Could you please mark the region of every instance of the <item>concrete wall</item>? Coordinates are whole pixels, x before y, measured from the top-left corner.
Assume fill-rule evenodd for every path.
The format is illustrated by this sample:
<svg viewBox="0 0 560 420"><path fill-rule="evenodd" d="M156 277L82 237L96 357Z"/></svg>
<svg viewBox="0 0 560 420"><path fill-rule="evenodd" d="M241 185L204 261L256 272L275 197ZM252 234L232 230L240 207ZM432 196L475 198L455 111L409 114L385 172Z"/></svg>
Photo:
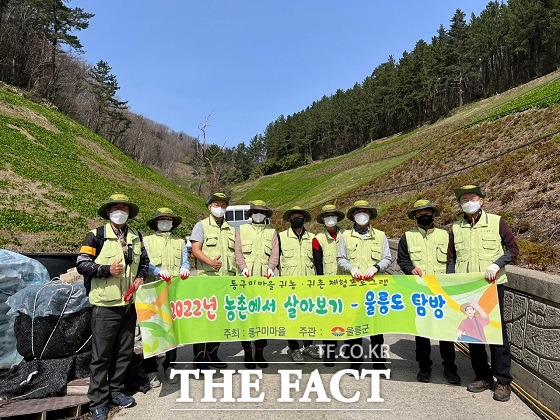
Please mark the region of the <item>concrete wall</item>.
<svg viewBox="0 0 560 420"><path fill-rule="evenodd" d="M511 372L516 383L532 396L560 415L560 276L553 275L509 265L506 269L508 277L504 300L504 317L509 338L512 357L512 367ZM396 254L398 241L390 240L390 245L393 256L393 263L388 271L392 273L399 273L400 269L396 263Z"/></svg>

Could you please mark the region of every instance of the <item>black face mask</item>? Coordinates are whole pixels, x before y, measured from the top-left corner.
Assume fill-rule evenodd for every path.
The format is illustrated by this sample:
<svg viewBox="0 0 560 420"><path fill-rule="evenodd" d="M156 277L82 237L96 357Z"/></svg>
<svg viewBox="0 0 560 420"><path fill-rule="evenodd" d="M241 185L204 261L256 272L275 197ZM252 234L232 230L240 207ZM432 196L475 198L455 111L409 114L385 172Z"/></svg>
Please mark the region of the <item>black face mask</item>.
<svg viewBox="0 0 560 420"><path fill-rule="evenodd" d="M416 218L416 220L419 226L423 227L427 227L433 224L434 220L434 219L433 215L425 214Z"/></svg>
<svg viewBox="0 0 560 420"><path fill-rule="evenodd" d="M299 217L293 219L291 219L290 222L292 228L297 229L301 228L302 227L304 223L304 219Z"/></svg>

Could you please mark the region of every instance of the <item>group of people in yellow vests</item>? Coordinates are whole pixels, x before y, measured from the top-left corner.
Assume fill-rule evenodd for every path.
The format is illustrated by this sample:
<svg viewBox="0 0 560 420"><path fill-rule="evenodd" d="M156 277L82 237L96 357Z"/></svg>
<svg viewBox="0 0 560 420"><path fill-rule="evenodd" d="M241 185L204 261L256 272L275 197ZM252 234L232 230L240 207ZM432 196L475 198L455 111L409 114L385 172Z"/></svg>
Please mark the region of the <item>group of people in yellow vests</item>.
<svg viewBox="0 0 560 420"><path fill-rule="evenodd" d="M350 274L354 279L367 280L387 270L392 261L388 240L384 232L373 227L371 221L377 217L377 210L367 200L357 200L345 213L332 204L323 206L316 219L325 228L315 235L304 227L312 218L306 209L295 206L283 212L283 220L290 224L286 230L278 232L268 223L274 210L261 200L251 201L247 214L252 222L234 228L224 219L230 197L217 191L206 202L210 215L194 225L190 238L197 276L220 276L237 275L265 277L325 275ZM168 281L173 277L188 278L190 274L189 254L184 240L171 233L181 222L181 218L168 208L160 208L146 224L155 232L145 238L126 222L138 214L138 206L121 194L114 194L99 209L98 214L109 221L106 225L88 232L78 257L77 269L85 277L93 310L92 315L93 345L89 397L94 418L103 419L109 406L127 407L134 404L134 399L123 393L124 370L132 358L136 315L130 300L123 299L129 290L135 290L143 283L159 278ZM503 285L507 280L504 268L519 253L514 237L502 217L483 211L485 192L480 186L468 185L454 190L463 213L449 232L436 226L435 219L440 213L440 208L428 200L417 200L407 215L417 225L404 234L399 241L397 263L405 274L414 275L449 273L484 272L488 281L497 283L499 305L502 310L504 295ZM466 386L471 393L492 389L495 400L506 401L510 399L511 361L505 325L502 319L503 346L491 345L491 367L488 362L485 344L469 344L475 379ZM320 347L311 341L288 340L289 353L294 363L304 363L304 356L323 360L326 366L334 366L337 341L324 341ZM219 342L193 344L195 367L202 370L212 367L223 368L227 366L218 356ZM430 339L416 336L416 359L419 364L418 381L429 382L431 377ZM268 341L261 339L254 342L243 341L245 368L268 367L263 353ZM452 342L439 342L444 368L443 374L450 384L461 384L455 363L455 350ZM150 358L144 363L153 385L157 385L157 358ZM166 353L163 367L168 382L171 364L176 358L176 350ZM364 360L347 353L351 369L359 369ZM374 369L385 369L385 359L378 357L372 360ZM362 345L362 338L346 340L347 349ZM383 344L383 334L370 336L371 345ZM352 222L352 229L342 229L338 224L346 217Z"/></svg>

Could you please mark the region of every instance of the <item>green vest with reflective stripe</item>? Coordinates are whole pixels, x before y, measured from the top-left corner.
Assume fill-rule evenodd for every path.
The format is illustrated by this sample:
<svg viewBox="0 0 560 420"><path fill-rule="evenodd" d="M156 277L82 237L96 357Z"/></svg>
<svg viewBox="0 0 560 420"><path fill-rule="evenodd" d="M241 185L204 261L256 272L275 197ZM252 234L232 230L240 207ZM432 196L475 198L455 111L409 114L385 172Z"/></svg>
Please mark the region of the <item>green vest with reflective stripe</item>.
<svg viewBox="0 0 560 420"><path fill-rule="evenodd" d="M477 223L473 226L463 218L454 222L453 227L454 243L456 252L455 273L481 272L485 272L487 268L503 255L504 251L499 232L499 225L501 217L497 215L487 213L482 210L480 218ZM507 283L507 278L503 267L497 275L496 282L498 284Z"/></svg>
<svg viewBox="0 0 560 420"><path fill-rule="evenodd" d="M435 228L425 230L417 226L411 230L405 233L409 254L411 260L415 268L420 268L424 274L431 274L446 273L447 250L449 239L449 233L443 229Z"/></svg>
<svg viewBox="0 0 560 420"><path fill-rule="evenodd" d="M105 227L105 240L99 255L95 258L94 263L102 265L110 265L118 260L122 259L122 265L126 267L121 275L104 278L94 277L91 281L91 290L89 296L90 304L98 306L121 306L128 305L121 300L132 284L138 272L142 245L137 231L129 226L126 239L127 243L132 245L133 257L133 261L130 265L126 266L122 247L109 222ZM97 230L90 231L95 235Z"/></svg>
<svg viewBox="0 0 560 420"><path fill-rule="evenodd" d="M202 252L209 258L214 259L218 256L221 256L222 265L219 271L215 271L213 267L197 259L197 275L218 276L235 275L237 271L234 254L235 248L235 229L224 220L221 226L218 226L212 215L202 221L204 236L204 240L202 246Z"/></svg>
<svg viewBox="0 0 560 420"><path fill-rule="evenodd" d="M252 223L239 226L239 232L243 256L250 274L254 276L263 276L267 275L268 264L272 249L272 241L276 231L271 227L264 224L256 224Z"/></svg>
<svg viewBox="0 0 560 420"><path fill-rule="evenodd" d="M358 268L362 273L368 268L378 264L382 257L383 246L385 238L385 232L370 227L364 238L357 232L353 229L347 230L343 233L344 243L346 248L347 258L354 268Z"/></svg>
<svg viewBox="0 0 560 420"><path fill-rule="evenodd" d="M326 229L316 235L317 240L321 246L323 254L323 271L324 275L332 275L343 274L342 269L338 265L337 261L338 247L338 243L342 234L344 233L344 229L338 229L337 236L336 240L332 238Z"/></svg>
<svg viewBox="0 0 560 420"><path fill-rule="evenodd" d="M313 261L312 244L313 234L307 231L303 234L301 242L290 227L289 229L279 233L280 244L281 248L280 262L279 267L281 276L300 276L315 275L314 265Z"/></svg>
<svg viewBox="0 0 560 420"><path fill-rule="evenodd" d="M162 233L156 233L144 238L145 245L149 253L150 263L159 268L169 271L170 275L173 277L179 276L182 262L182 252L184 244L184 240L173 236L170 232L164 232ZM155 276L149 275L147 279L148 282L155 280Z"/></svg>

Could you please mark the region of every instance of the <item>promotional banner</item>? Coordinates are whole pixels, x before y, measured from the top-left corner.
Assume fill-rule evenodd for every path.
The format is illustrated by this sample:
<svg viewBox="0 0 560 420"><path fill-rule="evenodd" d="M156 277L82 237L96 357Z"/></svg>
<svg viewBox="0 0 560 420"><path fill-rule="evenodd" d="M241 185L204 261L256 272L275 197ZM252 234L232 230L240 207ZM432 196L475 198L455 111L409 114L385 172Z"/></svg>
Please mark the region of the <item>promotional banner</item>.
<svg viewBox="0 0 560 420"><path fill-rule="evenodd" d="M496 344L502 344L501 321L496 285L487 283L483 273L414 276L398 275L377 275L370 281L355 281L349 276L275 277L269 279L258 277L216 277L194 276L182 281L178 276L169 283L159 281L143 285L136 294L135 301L142 338L144 357L150 357L181 345L200 342L215 342L253 340L262 338L275 339L341 340L383 333L412 334L438 340Z"/></svg>

